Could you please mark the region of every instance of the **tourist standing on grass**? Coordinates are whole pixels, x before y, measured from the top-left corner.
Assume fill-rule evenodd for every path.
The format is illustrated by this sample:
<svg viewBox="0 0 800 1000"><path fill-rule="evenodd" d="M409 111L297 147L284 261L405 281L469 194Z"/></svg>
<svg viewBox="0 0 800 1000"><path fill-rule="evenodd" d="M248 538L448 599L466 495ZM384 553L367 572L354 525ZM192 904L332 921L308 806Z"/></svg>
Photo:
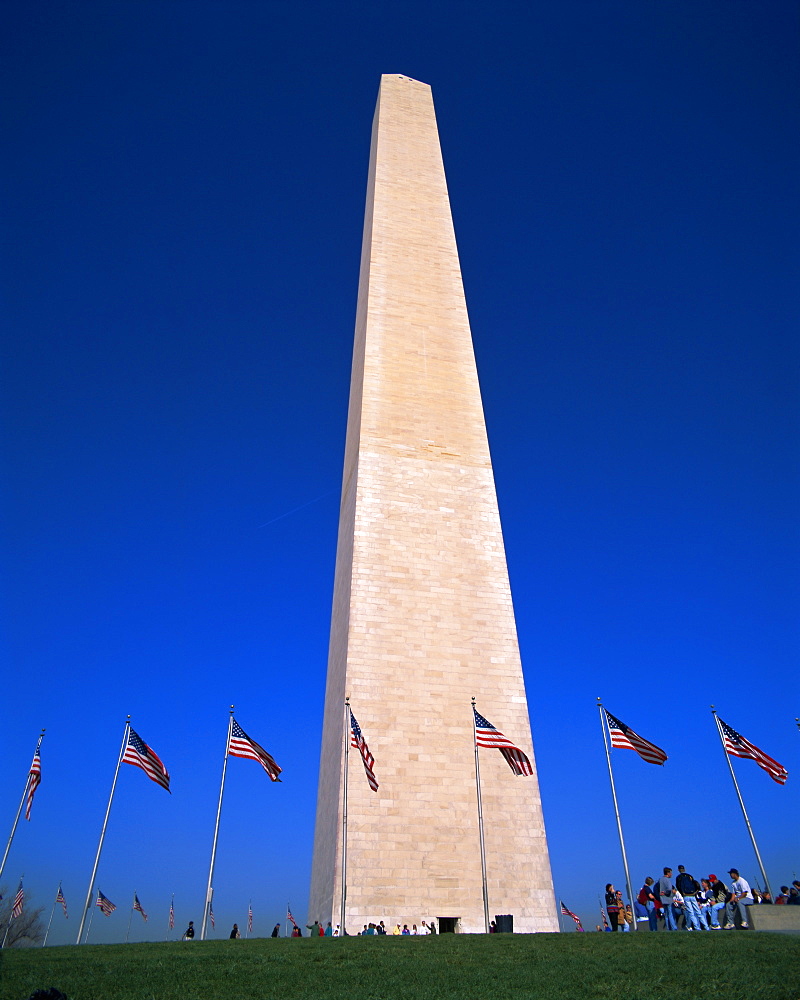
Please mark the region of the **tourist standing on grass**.
<svg viewBox="0 0 800 1000"><path fill-rule="evenodd" d="M700 911L695 894L700 890L700 886L690 873L686 872L684 866L679 866L679 873L676 879L676 887L683 896L683 908L686 930L696 930L707 929L701 918Z"/></svg>
<svg viewBox="0 0 800 1000"><path fill-rule="evenodd" d="M195 936L195 932L194 928L193 921L190 921L188 926L183 936L183 940L193 940Z"/></svg>
<svg viewBox="0 0 800 1000"><path fill-rule="evenodd" d="M675 885L672 876L672 869L664 866L663 875L658 881L656 894L662 904L665 920L665 930L670 931L676 930L677 926L672 908L673 896Z"/></svg>
<svg viewBox="0 0 800 1000"><path fill-rule="evenodd" d="M727 929L733 929L735 915L738 910L741 921L741 926L744 930L749 928L747 906L752 905L753 899L749 884L745 879L740 876L737 869L730 869L728 873L732 876L731 897L726 907L726 917L728 921Z"/></svg>
<svg viewBox="0 0 800 1000"><path fill-rule="evenodd" d="M311 931L310 937L318 937L320 932L320 925L318 920L314 920L316 921L311 925L306 925L309 930Z"/></svg>
<svg viewBox="0 0 800 1000"><path fill-rule="evenodd" d="M648 876L639 892L639 902L645 907L648 917L649 929L655 932L658 928L658 923L657 904L655 895L653 891L654 880Z"/></svg>
<svg viewBox="0 0 800 1000"><path fill-rule="evenodd" d="M612 883L607 883L605 890L605 904L612 932L616 932L618 928L619 916L619 905L616 893Z"/></svg>
<svg viewBox="0 0 800 1000"><path fill-rule="evenodd" d="M271 936L272 938L276 938L280 937L280 924L277 922L272 931Z"/></svg>
<svg viewBox="0 0 800 1000"><path fill-rule="evenodd" d="M230 934L228 939L240 939L240 934L237 923L234 923Z"/></svg>

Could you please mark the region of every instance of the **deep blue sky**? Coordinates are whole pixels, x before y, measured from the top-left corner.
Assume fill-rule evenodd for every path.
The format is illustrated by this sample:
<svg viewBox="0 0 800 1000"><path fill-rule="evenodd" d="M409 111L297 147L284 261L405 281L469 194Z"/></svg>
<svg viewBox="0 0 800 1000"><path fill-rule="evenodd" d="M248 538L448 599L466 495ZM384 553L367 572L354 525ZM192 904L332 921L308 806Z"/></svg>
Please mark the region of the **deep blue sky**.
<svg viewBox="0 0 800 1000"><path fill-rule="evenodd" d="M663 770L619 750L614 761L633 879L682 863L699 876L737 866L753 880L758 872L708 706L790 769L784 788L749 761L734 762L774 887L799 871L800 691L798 687L798 252L799 18L794 2L663 2L419 3L17 2L2 5L3 362L3 725L0 731L0 836L7 837L39 730L44 725L43 778L30 824L21 823L4 876L48 908L62 879L72 917L55 916L51 942L74 940L126 715L172 771L172 797L131 766L122 769L97 883L120 911L93 921L93 941L123 939L134 889L152 918L132 936L162 938L172 891L179 925L201 918L229 703L243 727L285 767L285 782L274 786L254 762L230 760L215 882L218 933L244 922L250 897L260 935L292 909L306 917L337 519L371 120L381 72L406 73L433 86L497 481L557 895L594 927L600 887L623 879L595 699L670 754Z"/></svg>

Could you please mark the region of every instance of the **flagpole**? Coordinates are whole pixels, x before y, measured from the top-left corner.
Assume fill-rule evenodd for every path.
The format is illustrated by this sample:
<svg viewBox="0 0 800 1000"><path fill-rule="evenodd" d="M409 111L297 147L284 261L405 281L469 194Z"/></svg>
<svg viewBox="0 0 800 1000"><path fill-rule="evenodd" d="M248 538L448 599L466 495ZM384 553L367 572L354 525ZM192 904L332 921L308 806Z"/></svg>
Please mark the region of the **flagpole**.
<svg viewBox="0 0 800 1000"><path fill-rule="evenodd" d="M599 711L611 787L620 844L628 894L631 904L631 910L635 917L633 906L635 898L633 892L623 834L621 819L619 811L611 760L609 742L607 732L607 718L599 696L597 702ZM634 918L631 926L634 931L639 928Z"/></svg>
<svg viewBox="0 0 800 1000"><path fill-rule="evenodd" d="M766 887L773 899L771 887L766 872L749 819L745 806L735 775L730 756L726 748L723 735L717 714L712 704L711 710L714 717L726 761L728 765L733 783L757 860Z"/></svg>
<svg viewBox="0 0 800 1000"><path fill-rule="evenodd" d="M46 947L47 940L52 922L53 917L58 897L58 892L57 895L54 899L53 905L51 909L51 912L46 931L42 945L42 947ZM61 881L59 884L59 892L61 888Z"/></svg>
<svg viewBox="0 0 800 1000"><path fill-rule="evenodd" d="M28 793L31 778L29 770L26 780L21 800L12 826L11 831L0 866L0 878L1 878L15 834L20 816ZM40 737L39 736L34 757L39 750L46 730L42 729Z"/></svg>
<svg viewBox="0 0 800 1000"><path fill-rule="evenodd" d="M129 935L134 909L136 894L136 890L134 893L134 898L132 901L129 918L129 921L126 934L126 938L125 943L127 944L129 939Z"/></svg>
<svg viewBox="0 0 800 1000"><path fill-rule="evenodd" d="M488 935L490 928L487 880L485 850L484 828L483 819L481 789L479 761L479 754L475 724L475 699L473 696L471 700L473 711L472 719L473 723L473 742L474 746L478 813L481 862L483 904L485 923L485 931Z"/></svg>
<svg viewBox="0 0 800 1000"><path fill-rule="evenodd" d="M127 744L130 727L130 714L125 723L123 738L113 779L110 794L101 832L96 855L87 892L86 900L83 909L76 944L80 944L86 918L91 902L96 874L103 845L121 762Z"/></svg>
<svg viewBox="0 0 800 1000"><path fill-rule="evenodd" d="M344 763L343 788L342 838L341 902L340 913L340 937L345 936L346 881L347 873L347 834L348 812L348 769L351 727L349 696L345 700L344 729Z"/></svg>
<svg viewBox="0 0 800 1000"><path fill-rule="evenodd" d="M87 929L85 938L83 943L88 943L88 941L91 929L94 913L96 908L96 904L92 907L89 921L89 925Z"/></svg>
<svg viewBox="0 0 800 1000"><path fill-rule="evenodd" d="M227 764L233 721L234 707L232 704L230 708L229 722L223 763L219 798L215 824L211 856L200 939L205 941L209 909L213 895L213 889L212 884L217 846Z"/></svg>

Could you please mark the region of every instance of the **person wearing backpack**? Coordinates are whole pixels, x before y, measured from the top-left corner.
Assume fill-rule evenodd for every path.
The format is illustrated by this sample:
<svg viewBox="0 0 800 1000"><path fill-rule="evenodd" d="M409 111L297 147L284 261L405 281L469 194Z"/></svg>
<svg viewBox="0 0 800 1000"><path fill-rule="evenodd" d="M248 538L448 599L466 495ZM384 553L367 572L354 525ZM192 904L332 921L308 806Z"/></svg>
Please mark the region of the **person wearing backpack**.
<svg viewBox="0 0 800 1000"><path fill-rule="evenodd" d="M700 911L696 897L696 893L701 890L700 884L687 872L682 864L678 869L679 873L675 882L676 887L683 897L683 910L686 930L708 930L701 918Z"/></svg>

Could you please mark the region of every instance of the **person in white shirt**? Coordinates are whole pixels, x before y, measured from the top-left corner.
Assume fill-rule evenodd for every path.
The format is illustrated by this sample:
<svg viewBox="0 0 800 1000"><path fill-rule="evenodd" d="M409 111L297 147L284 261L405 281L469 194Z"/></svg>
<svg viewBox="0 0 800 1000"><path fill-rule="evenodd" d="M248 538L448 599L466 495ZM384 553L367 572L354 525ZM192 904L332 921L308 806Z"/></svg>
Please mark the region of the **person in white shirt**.
<svg viewBox="0 0 800 1000"><path fill-rule="evenodd" d="M749 928L747 907L755 902L748 882L740 876L737 869L730 869L728 873L732 876L731 891L731 897L726 906L726 916L728 921L726 929L733 929L735 915L738 909L741 921L741 926L744 930Z"/></svg>

